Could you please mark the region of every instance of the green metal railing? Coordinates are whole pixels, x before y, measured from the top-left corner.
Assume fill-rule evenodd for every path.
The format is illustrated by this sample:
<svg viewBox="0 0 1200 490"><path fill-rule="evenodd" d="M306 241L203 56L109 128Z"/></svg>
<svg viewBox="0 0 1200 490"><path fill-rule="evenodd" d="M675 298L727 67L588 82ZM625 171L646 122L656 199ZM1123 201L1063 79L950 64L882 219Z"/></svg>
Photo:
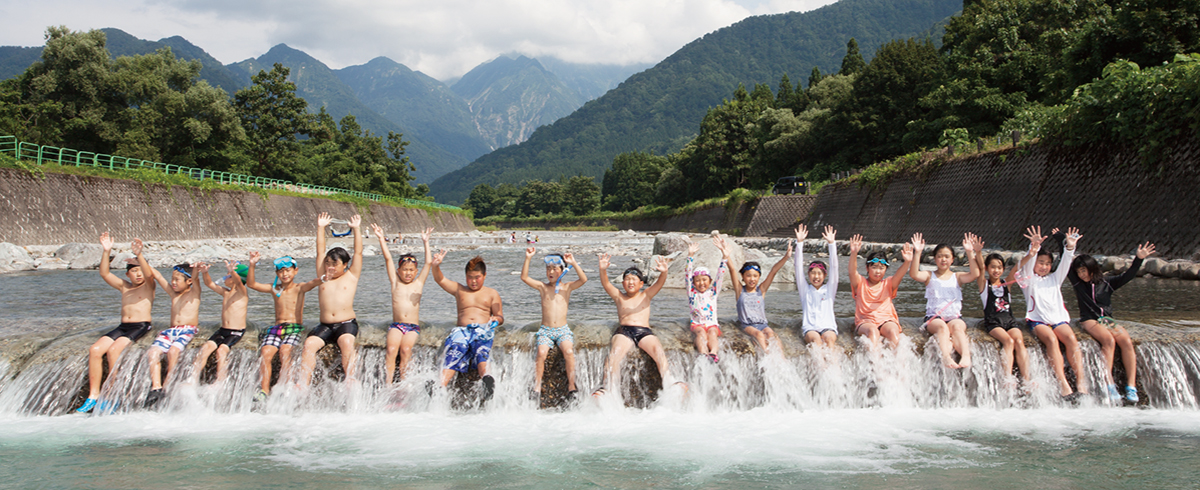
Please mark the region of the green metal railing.
<svg viewBox="0 0 1200 490"><path fill-rule="evenodd" d="M458 212L461 208L435 202L387 196L380 194L308 184L207 169L196 168L150 161L41 145L18 141L15 136L0 136L0 154L10 154L20 160L34 161L39 165L47 162L62 165L87 166L116 171L146 169L162 172L169 175L184 175L197 180L212 180L222 184L255 186L266 189L321 195L341 194L378 202L390 202Z"/></svg>

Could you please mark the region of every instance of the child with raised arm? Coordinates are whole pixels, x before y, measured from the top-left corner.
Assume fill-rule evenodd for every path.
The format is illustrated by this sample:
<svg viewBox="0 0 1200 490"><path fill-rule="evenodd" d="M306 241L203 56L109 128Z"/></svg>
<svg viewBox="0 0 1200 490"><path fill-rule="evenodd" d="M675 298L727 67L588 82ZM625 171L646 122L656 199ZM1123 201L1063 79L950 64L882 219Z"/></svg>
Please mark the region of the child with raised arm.
<svg viewBox="0 0 1200 490"><path fill-rule="evenodd" d="M1017 268L1013 268L1006 279L1004 275L1004 258L997 253L990 254L985 258L982 254L984 243L981 239L976 244L978 262L981 270L985 271L986 275L980 275L978 282L984 317L979 324L982 329L1000 342L1001 356L1004 375L1015 386L1013 375L1014 358L1026 385L1030 382L1027 353L1020 325L1013 316L1011 310L1011 296L1008 286L1014 283Z"/></svg>
<svg viewBox="0 0 1200 490"><path fill-rule="evenodd" d="M301 283L294 282L298 269L296 260L290 256L280 257L274 260L275 278L272 284L259 283L255 279L256 265L261 258L259 252L251 252L249 260L246 285L249 289L272 294L274 302L274 325L260 332L259 340L261 388L254 398L256 403L264 402L270 394L274 355L279 354L281 367L279 375L281 382L287 379L291 363L293 347L299 344L303 331L304 294L321 284L320 277Z"/></svg>
<svg viewBox="0 0 1200 490"><path fill-rule="evenodd" d="M604 376L601 386L592 393L595 398L606 394L606 384L615 381L620 369L620 365L631 348L636 347L648 353L656 363L664 389L668 384L670 379L665 352L660 342L651 329L649 323L651 300L662 288L666 281L669 261L662 257L656 257L656 270L660 273L655 283L643 291L646 279L643 273L636 267L631 267L625 270L622 275L623 292L619 291L608 278L607 270L610 265L610 256L606 254L599 254L599 274L603 288L616 303L620 327L612 336L610 352L605 364Z"/></svg>
<svg viewBox="0 0 1200 490"><path fill-rule="evenodd" d="M171 327L159 333L147 353L152 385L144 406L149 409L164 397L163 389L165 380L169 380L181 353L197 332L199 320L200 288L193 279L194 274L207 271L208 264L180 264L173 267L170 283L157 271L151 268L143 257L139 255L138 260L141 267L145 270L150 270L155 279L167 292L171 299ZM167 368L166 379L162 375L160 364L163 353L167 355Z"/></svg>
<svg viewBox="0 0 1200 490"><path fill-rule="evenodd" d="M222 297L221 327L205 342L195 360L192 379L193 383L198 382L200 375L210 356L215 352L217 359L217 381L226 379L228 356L230 349L241 340L245 332L248 303L248 292L245 284L248 272L247 266L226 260L227 273L222 279L220 284L213 281L206 269L202 271L205 285Z"/></svg>
<svg viewBox="0 0 1200 490"><path fill-rule="evenodd" d="M1080 394L1087 394L1081 353L1077 339L1069 324L1070 318L1064 304L1061 292L1061 286L1069 270L1068 265L1073 257L1076 241L1081 237L1077 229L1069 228L1065 241L1065 249L1060 260L1060 267L1052 274L1053 257L1049 252L1040 248L1046 237L1041 235L1039 227L1028 227L1025 237L1030 240L1030 247L1026 255L1021 259L1017 279L1027 300L1026 326L1044 345L1060 386L1060 394L1071 402L1076 396L1065 376L1063 356L1059 349L1060 341L1066 349L1068 360L1077 377L1077 389Z"/></svg>
<svg viewBox="0 0 1200 490"><path fill-rule="evenodd" d="M107 355L111 380L116 371L121 353L129 344L138 340L151 330L151 313L155 292L155 281L146 281L147 270L139 264L145 260L139 260L138 264L126 264L127 281L119 278L110 271L110 255L113 245L113 241L108 232L104 232L99 240L103 250L99 270L100 275L107 284L121 292L121 323L92 344L89 350L88 360L89 392L84 402L76 411L80 413L87 413L94 409L97 404L103 379L103 361ZM137 256L141 256L143 248L142 242L136 238L132 244L132 251Z"/></svg>
<svg viewBox="0 0 1200 490"><path fill-rule="evenodd" d="M838 258L836 244L836 232L832 226L826 226L822 237L827 243L829 264L816 260L807 265L806 271L802 275L803 253L803 243L809 232L803 223L796 228L796 258L794 262L794 278L803 311L802 334L807 344L823 345L831 349L836 346L838 330L833 306L838 284Z"/></svg>
<svg viewBox="0 0 1200 490"><path fill-rule="evenodd" d="M320 324L311 330L306 338L301 359L302 386L309 386L315 365L317 351L334 341L339 348L346 383L354 380L355 342L359 330L354 309L354 301L358 282L362 269L362 247L361 218L358 214L351 217L347 223L353 232L354 253L352 257L340 246L326 251L325 229L333 222L328 212L318 215L318 227L316 241L317 254L316 267L321 283L318 287L318 296Z"/></svg>
<svg viewBox="0 0 1200 490"><path fill-rule="evenodd" d="M534 387L531 395L534 400L540 400L545 363L550 349L557 345L563 355L568 379L568 400L573 400L577 391L573 345L574 338L567 321L567 313L571 292L583 286L589 280L571 253L561 254L554 253L546 255L544 259L547 281L544 283L533 279L528 275L531 260L537 249L528 246L520 277L523 282L538 291L541 300L542 322L535 336L537 348ZM562 285L562 279L571 268L577 272L578 279Z"/></svg>
<svg viewBox="0 0 1200 490"><path fill-rule="evenodd" d="M892 299L896 296L899 285L909 270L913 252L911 243L904 244L902 250L903 263L893 276L884 278L890 263L882 252L872 252L867 255L867 277L862 277L857 271L857 255L863 244L862 235L854 235L850 240L849 269L849 280L855 302L855 328L858 335L864 336L870 341L873 348L878 348L881 344L881 337L890 342L893 349L898 347L902 331Z"/></svg>
<svg viewBox="0 0 1200 490"><path fill-rule="evenodd" d="M417 259L411 254L400 255L398 267L393 268L392 255L385 241L383 229L376 224L372 224L372 230L379 237L381 249L385 259L385 269L390 285L393 320L388 329L386 341L385 382L391 384L395 375L397 354L400 358L399 373L401 380L405 377L412 350L419 336L419 313L420 303L431 260L430 240L433 228L426 229L421 235L423 241L425 265L418 270ZM402 240L402 236L398 236L398 240Z"/></svg>
<svg viewBox="0 0 1200 490"><path fill-rule="evenodd" d="M937 339L943 365L951 369L969 368L971 364L970 339L967 335L965 322L961 317L962 297L961 285L975 281L980 276L978 266L975 259L975 248L977 237L969 233L964 234L962 245L967 255L969 266L969 272L954 273L950 269L955 258L953 250L949 244L938 244L933 252L936 269L933 273L920 270L919 263L925 247L925 242L921 233L915 233L912 238L912 245L916 256L916 265L909 269L910 277L926 286L925 296L927 301L926 312L922 329ZM952 350L960 355L959 361L955 362L952 357Z"/></svg>
<svg viewBox="0 0 1200 490"><path fill-rule="evenodd" d="M718 268L715 280L705 267L694 267L694 255L699 249L699 243L689 243L687 260L685 266L685 286L688 292L690 312L690 330L694 333L696 348L700 355L706 357L715 364L720 361L717 353L721 332L717 316L717 301L729 258L729 254L722 237L715 235L712 242L722 253L722 260Z"/></svg>
<svg viewBox="0 0 1200 490"><path fill-rule="evenodd" d="M776 339L775 333L769 326L766 318L764 301L765 296L777 273L781 270L792 254L792 244L789 242L785 255L775 263L765 278L762 278L760 265L752 261L744 263L739 270L730 268L731 276L733 280L739 326L749 335L755 339L758 345L764 352L768 352L769 342Z"/></svg>
<svg viewBox="0 0 1200 490"><path fill-rule="evenodd" d="M447 251L441 250L430 261L435 282L455 298L457 311L457 325L445 340L445 357L443 365L441 385L445 387L454 377L456 373L467 373L472 363L476 366L483 385L483 402L489 400L494 392L495 380L488 372L491 348L496 327L504 323L503 309L500 296L496 290L484 286L487 271L486 264L481 256L474 257L465 266L465 286L444 276L440 268Z"/></svg>
<svg viewBox="0 0 1200 490"><path fill-rule="evenodd" d="M1136 377L1136 355L1131 338L1126 329L1113 320L1111 299L1114 291L1135 278L1145 258L1155 252L1155 246L1148 242L1137 247L1134 261L1123 274L1104 276L1099 264L1092 256L1084 254L1075 257L1067 274L1076 294L1080 315L1080 327L1099 343L1106 362L1107 389L1109 398L1118 402L1121 398L1112 375L1116 347L1120 347L1126 374L1124 397L1129 403L1137 403L1139 399L1135 383Z"/></svg>

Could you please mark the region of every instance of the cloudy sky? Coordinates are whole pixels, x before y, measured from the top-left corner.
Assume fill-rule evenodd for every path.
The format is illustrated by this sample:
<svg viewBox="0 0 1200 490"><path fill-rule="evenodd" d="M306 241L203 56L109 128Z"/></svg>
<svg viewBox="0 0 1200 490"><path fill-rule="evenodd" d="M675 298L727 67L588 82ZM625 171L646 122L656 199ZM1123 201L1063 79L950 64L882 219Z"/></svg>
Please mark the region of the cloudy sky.
<svg viewBox="0 0 1200 490"><path fill-rule="evenodd" d="M334 68L363 63L377 56L385 56L440 79L451 78L501 54L513 52L535 56L554 56L571 62L621 64L657 62L695 38L753 15L812 10L835 0L289 0L42 0L0 2L0 18L7 19L0 33L0 45L42 46L47 25L65 25L74 30L115 27L143 39L155 40L179 34L226 64L258 56L281 42L310 54Z"/></svg>

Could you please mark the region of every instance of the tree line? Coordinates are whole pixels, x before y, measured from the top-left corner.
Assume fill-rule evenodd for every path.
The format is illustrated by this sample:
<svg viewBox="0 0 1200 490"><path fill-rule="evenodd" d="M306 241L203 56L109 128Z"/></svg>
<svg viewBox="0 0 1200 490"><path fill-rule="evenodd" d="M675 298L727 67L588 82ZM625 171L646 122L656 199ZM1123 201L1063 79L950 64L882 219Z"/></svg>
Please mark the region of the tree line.
<svg viewBox="0 0 1200 490"><path fill-rule="evenodd" d="M408 198L423 198L429 189L423 184L413 188L411 173L415 168L404 153L407 143L399 133L376 135L362 128L351 114L337 121L322 108L314 115L288 78L291 70L279 64L252 77L252 84L230 95L200 79L201 62L179 60L168 47L146 55L110 57L103 31L71 31L65 27L49 27L42 57L17 77L0 82L0 134L15 135L20 141L200 168L219 170Z"/></svg>

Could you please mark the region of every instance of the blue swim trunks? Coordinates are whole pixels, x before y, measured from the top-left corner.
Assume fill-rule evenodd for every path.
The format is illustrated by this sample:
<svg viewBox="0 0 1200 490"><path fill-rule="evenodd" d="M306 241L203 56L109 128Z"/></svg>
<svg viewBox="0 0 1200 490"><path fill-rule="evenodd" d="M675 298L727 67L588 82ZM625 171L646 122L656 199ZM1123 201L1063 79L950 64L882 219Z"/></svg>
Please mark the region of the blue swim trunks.
<svg viewBox="0 0 1200 490"><path fill-rule="evenodd" d="M574 338L569 326L565 325L555 328L553 328L542 325L539 329L535 336L537 346L545 345L553 347L565 341L574 343Z"/></svg>
<svg viewBox="0 0 1200 490"><path fill-rule="evenodd" d="M489 361L495 329L498 323L493 321L485 325L475 324L455 327L447 338L444 345L446 351L443 369L449 369L462 373L466 373L471 365Z"/></svg>
<svg viewBox="0 0 1200 490"><path fill-rule="evenodd" d="M399 330L402 334L406 334L410 332L420 332L420 326L416 324L408 323L403 323L395 322L390 325L388 329L395 329Z"/></svg>

